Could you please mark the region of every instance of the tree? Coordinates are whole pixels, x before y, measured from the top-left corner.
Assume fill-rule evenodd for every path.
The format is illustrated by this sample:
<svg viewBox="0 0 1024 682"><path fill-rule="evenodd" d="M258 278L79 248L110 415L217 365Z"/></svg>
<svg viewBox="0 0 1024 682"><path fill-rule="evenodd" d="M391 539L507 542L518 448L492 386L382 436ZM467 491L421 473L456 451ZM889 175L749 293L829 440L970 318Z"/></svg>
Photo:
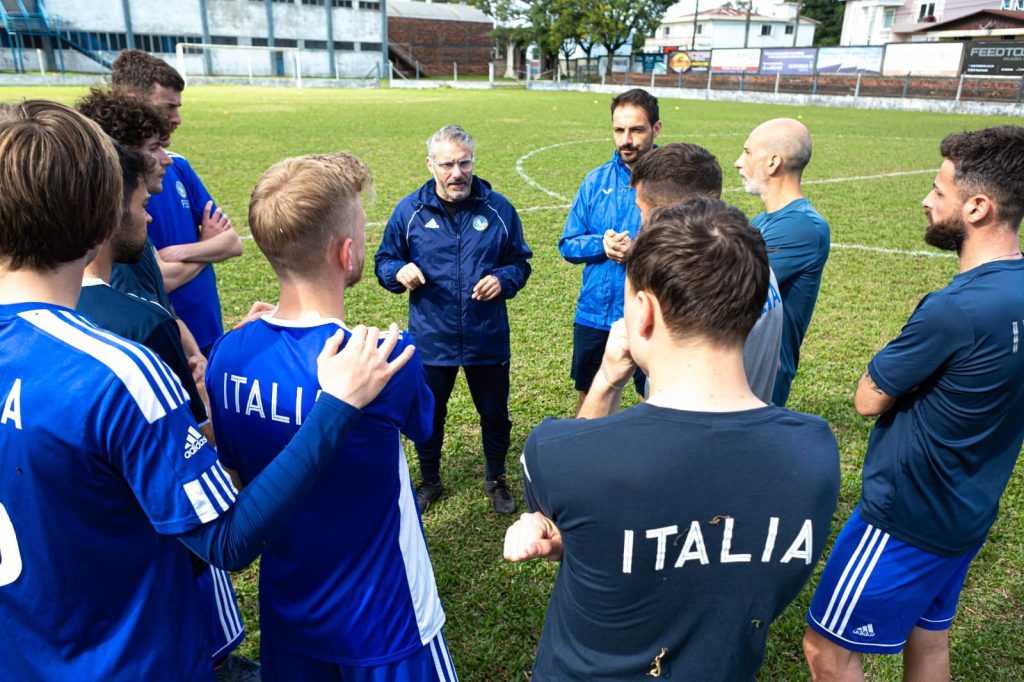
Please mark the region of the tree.
<svg viewBox="0 0 1024 682"><path fill-rule="evenodd" d="M559 12L553 28L560 41L560 49L566 61L567 74L570 70L569 60L578 46L586 54L589 68L589 61L594 42L590 40L588 30L585 24L585 3L575 0L558 0L558 6Z"/></svg>
<svg viewBox="0 0 1024 682"><path fill-rule="evenodd" d="M675 3L671 0L596 0L584 3L585 23L594 41L606 48L608 56L606 67L606 74L610 74L614 53L623 46L631 42L635 52L643 43L643 39L655 33L668 7Z"/></svg>
<svg viewBox="0 0 1024 682"><path fill-rule="evenodd" d="M551 65L552 57L556 68L559 53L564 43L571 38L562 34L563 26L559 21L562 8L563 0L535 0L531 2L524 18L528 21L531 30L533 42L537 45L540 52L542 70Z"/></svg>
<svg viewBox="0 0 1024 682"><path fill-rule="evenodd" d="M815 38L814 42L816 46L825 46L838 45L842 30L845 3L834 0L803 0L803 15L821 22L815 32Z"/></svg>

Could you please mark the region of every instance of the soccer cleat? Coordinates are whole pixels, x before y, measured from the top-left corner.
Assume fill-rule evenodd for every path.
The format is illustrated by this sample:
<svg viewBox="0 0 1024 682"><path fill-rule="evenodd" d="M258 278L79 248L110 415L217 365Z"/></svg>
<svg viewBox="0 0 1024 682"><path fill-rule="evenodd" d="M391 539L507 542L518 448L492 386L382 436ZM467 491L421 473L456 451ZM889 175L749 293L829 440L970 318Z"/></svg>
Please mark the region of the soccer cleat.
<svg viewBox="0 0 1024 682"><path fill-rule="evenodd" d="M499 475L495 481L484 481L484 487L485 493L490 499L495 510L496 511L503 514L510 514L514 512L516 508L516 504L509 491L506 480L505 475Z"/></svg>
<svg viewBox="0 0 1024 682"><path fill-rule="evenodd" d="M256 662L236 654L231 654L219 665L214 669L216 682L260 682L260 665Z"/></svg>
<svg viewBox="0 0 1024 682"><path fill-rule="evenodd" d="M416 498L419 511L421 515L426 512L431 504L439 499L443 493L444 489L442 482L439 480L432 482L421 482L416 489Z"/></svg>

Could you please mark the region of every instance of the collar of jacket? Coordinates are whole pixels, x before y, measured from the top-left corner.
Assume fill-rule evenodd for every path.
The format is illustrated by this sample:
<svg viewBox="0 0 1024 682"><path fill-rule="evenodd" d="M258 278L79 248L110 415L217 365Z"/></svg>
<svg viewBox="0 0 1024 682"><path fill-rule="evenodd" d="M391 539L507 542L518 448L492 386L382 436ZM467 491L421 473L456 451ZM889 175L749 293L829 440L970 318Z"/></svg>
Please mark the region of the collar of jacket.
<svg viewBox="0 0 1024 682"><path fill-rule="evenodd" d="M436 192L435 181L432 177L417 191L416 198L417 208L424 205L433 207L441 211L445 211L442 201ZM469 196L457 205L461 207L472 201L486 201L491 193L491 185L486 181L474 175L471 184L471 190Z"/></svg>

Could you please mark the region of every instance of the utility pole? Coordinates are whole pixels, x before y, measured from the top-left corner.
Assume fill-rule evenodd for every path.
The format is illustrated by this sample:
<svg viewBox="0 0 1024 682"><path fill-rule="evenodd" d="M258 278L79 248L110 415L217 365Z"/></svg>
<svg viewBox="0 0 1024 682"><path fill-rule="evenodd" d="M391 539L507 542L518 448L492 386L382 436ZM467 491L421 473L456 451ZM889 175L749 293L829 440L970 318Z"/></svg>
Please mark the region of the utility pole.
<svg viewBox="0 0 1024 682"><path fill-rule="evenodd" d="M693 19L693 27L690 47L691 51L695 49L695 39L697 31L698 14L699 0L695 0L695 5Z"/></svg>
<svg viewBox="0 0 1024 682"><path fill-rule="evenodd" d="M798 34L800 21L800 13L802 9L802 0L797 0L796 14L794 24L793 41L791 46L796 47L797 43Z"/></svg>
<svg viewBox="0 0 1024 682"><path fill-rule="evenodd" d="M752 4L752 0L747 0L746 4L746 13L744 35L744 48L747 48L749 44L749 33L751 14Z"/></svg>

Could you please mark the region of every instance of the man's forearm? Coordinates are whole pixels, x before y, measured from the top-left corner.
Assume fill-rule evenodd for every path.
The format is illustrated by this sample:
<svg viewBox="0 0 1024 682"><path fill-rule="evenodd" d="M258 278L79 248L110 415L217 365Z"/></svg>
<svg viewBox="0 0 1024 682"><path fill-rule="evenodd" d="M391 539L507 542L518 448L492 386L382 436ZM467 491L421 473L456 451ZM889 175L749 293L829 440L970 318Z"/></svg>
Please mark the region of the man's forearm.
<svg viewBox="0 0 1024 682"><path fill-rule="evenodd" d="M627 379L619 386L613 385L606 377L603 369L599 369L576 417L583 419L595 419L612 415L620 409L623 392L629 380Z"/></svg>
<svg viewBox="0 0 1024 682"><path fill-rule="evenodd" d="M191 358L197 355L202 355L197 342L193 335L184 322L179 317L175 320L179 329L182 345L186 358Z"/></svg>
<svg viewBox="0 0 1024 682"><path fill-rule="evenodd" d="M896 402L896 398L888 395L876 385L869 372L865 371L859 381L854 397L855 409L863 416L878 416L890 409Z"/></svg>
<svg viewBox="0 0 1024 682"><path fill-rule="evenodd" d="M201 264L216 263L241 255L243 250L241 239L233 229L228 229L207 239L202 239L193 243L186 243L169 246L159 250L162 258L167 261L192 262Z"/></svg>
<svg viewBox="0 0 1024 682"><path fill-rule="evenodd" d="M361 411L325 393L316 403L302 427L279 455L239 493L236 502L229 510L213 521L206 523L178 536L191 551L208 563L229 570L239 570L251 563L275 536L318 478L321 472L341 449L341 443L349 429L358 421Z"/></svg>
<svg viewBox="0 0 1024 682"><path fill-rule="evenodd" d="M193 279L206 267L207 263L203 263L184 261L165 261L159 257L159 252L157 252L158 258L158 263L164 282L165 291L169 293L189 282ZM185 352L189 353L187 347Z"/></svg>

